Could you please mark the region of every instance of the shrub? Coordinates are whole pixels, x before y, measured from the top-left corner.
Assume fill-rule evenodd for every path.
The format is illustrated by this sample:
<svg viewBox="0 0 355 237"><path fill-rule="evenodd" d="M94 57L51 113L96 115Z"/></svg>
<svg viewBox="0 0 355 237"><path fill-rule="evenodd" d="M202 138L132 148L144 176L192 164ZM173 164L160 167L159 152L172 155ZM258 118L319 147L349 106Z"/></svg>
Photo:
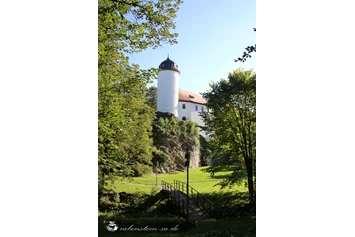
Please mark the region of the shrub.
<svg viewBox="0 0 355 237"><path fill-rule="evenodd" d="M132 167L132 169L134 172L134 176L136 177L140 177L151 172L152 171L151 167L145 164L140 163L136 162Z"/></svg>

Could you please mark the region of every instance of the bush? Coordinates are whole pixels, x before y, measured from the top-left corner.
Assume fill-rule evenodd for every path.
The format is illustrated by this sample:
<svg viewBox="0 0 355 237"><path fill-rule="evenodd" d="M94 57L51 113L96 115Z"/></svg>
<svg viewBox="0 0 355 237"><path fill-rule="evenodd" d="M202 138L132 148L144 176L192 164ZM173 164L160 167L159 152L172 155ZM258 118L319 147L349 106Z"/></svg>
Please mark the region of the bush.
<svg viewBox="0 0 355 237"><path fill-rule="evenodd" d="M99 200L99 212L109 213L114 212L124 216L135 217L178 217L183 215L180 212L176 207L173 202L169 200L169 195L161 191L153 195L144 194L139 192L133 193L119 192L119 200L114 199L114 192L109 192Z"/></svg>
<svg viewBox="0 0 355 237"><path fill-rule="evenodd" d="M218 193L216 192L205 194L205 195L213 204L211 215L216 218L234 217L253 216L256 214L256 210L255 205L249 204L249 196L248 192L222 192Z"/></svg>
<svg viewBox="0 0 355 237"><path fill-rule="evenodd" d="M133 172L134 170L134 176L136 177L140 177L151 172L152 170L150 166L140 163L136 162L138 163L135 163L132 167Z"/></svg>
<svg viewBox="0 0 355 237"><path fill-rule="evenodd" d="M102 189L99 195L98 206L99 211L110 211L119 209L119 193L113 190Z"/></svg>

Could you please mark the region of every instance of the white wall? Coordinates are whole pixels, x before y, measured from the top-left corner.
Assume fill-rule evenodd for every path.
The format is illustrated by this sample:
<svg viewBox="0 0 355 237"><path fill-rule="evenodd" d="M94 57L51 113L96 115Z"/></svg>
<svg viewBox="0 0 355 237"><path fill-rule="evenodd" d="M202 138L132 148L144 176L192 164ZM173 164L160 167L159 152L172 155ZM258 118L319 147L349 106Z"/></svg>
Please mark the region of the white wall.
<svg viewBox="0 0 355 237"><path fill-rule="evenodd" d="M190 102L179 101L178 104L178 111L179 117L178 115L179 120L182 120L183 117L186 117L187 120L191 120L201 125L203 124L201 118L200 120L199 112L203 111L201 109L201 107L203 107L205 112L206 110L206 106L204 105L194 103ZM182 104L185 104L186 108L185 106L186 109L182 109ZM196 111L195 106L198 106L198 111Z"/></svg>
<svg viewBox="0 0 355 237"><path fill-rule="evenodd" d="M198 112L192 112L191 115L191 120L195 122L200 126L204 126L205 125L203 121L201 116L200 116ZM201 129L199 129L200 135L207 139L209 139L209 137L206 133L206 132Z"/></svg>
<svg viewBox="0 0 355 237"><path fill-rule="evenodd" d="M197 112L191 112L191 120L195 122L200 126L204 126L204 123L201 116L200 117L199 112L195 111Z"/></svg>
<svg viewBox="0 0 355 237"><path fill-rule="evenodd" d="M158 73L158 83L157 87L158 87L157 111L162 112L166 112L173 113L177 118L178 116L178 111L179 83L179 73L175 71L171 70L163 70Z"/></svg>
<svg viewBox="0 0 355 237"><path fill-rule="evenodd" d="M200 115L198 114L202 111L201 107L203 107L205 112L207 109L205 105L204 105L188 102L179 101L178 106L178 111L179 117L178 115L179 120L182 120L183 117L186 117L187 120L191 120L195 122L200 126L204 126L204 123ZM204 131L200 130L200 134L206 138L208 139L209 138ZM185 104L186 108L187 109L182 109L182 104ZM198 111L196 111L195 106L198 106Z"/></svg>

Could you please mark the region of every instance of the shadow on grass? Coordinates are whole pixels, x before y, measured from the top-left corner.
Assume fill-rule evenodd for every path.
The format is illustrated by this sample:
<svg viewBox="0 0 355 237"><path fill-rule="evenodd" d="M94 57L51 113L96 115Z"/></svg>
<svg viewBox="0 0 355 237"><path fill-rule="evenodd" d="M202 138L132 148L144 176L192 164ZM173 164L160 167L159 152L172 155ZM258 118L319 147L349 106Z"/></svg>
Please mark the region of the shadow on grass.
<svg viewBox="0 0 355 237"><path fill-rule="evenodd" d="M144 236L148 237L153 236L181 237L186 236L192 237L197 236L213 237L226 236L255 236L255 206L250 206L248 192L239 192L235 191L225 192L218 192L205 193L204 196L213 202L211 217L218 221L201 223L198 227L190 227L187 231L184 219L178 208L169 200L167 195L162 192L152 195L141 193L120 193L117 199L117 193L106 192L102 204L110 204L103 207L103 211L99 215L99 236ZM107 230L106 225L109 220L118 221L119 226L126 226L133 222L135 226L153 226L158 228L163 227L170 227L179 223L180 232L140 232L127 232L123 231L111 232Z"/></svg>
<svg viewBox="0 0 355 237"><path fill-rule="evenodd" d="M132 217L166 217L170 218L171 217L173 218L182 216L182 214L179 209L177 209L173 202L169 199L169 195L166 193L161 191L155 195L149 196L145 201L140 203L134 207L135 206L131 206L131 208L126 210L126 214Z"/></svg>
<svg viewBox="0 0 355 237"><path fill-rule="evenodd" d="M213 203L212 211L211 212L211 216L215 218L238 217L242 217L255 216L256 212L256 206L249 203L249 196L248 192L214 192L210 193L206 193L203 195Z"/></svg>
<svg viewBox="0 0 355 237"><path fill-rule="evenodd" d="M216 171L214 172L224 172L233 171L234 169L234 167L232 166L215 167L210 166L207 166L203 167L202 171L207 172L212 169Z"/></svg>
<svg viewBox="0 0 355 237"><path fill-rule="evenodd" d="M231 174L214 174L213 177L213 179L226 179L231 177Z"/></svg>
<svg viewBox="0 0 355 237"><path fill-rule="evenodd" d="M180 216L178 210L173 203L168 200L164 193L160 193L151 196L147 196L121 195L121 201L125 201L125 209L119 209L107 212L103 212L99 213L98 220L99 228L98 232L100 237L117 236L139 236L151 237L155 236L168 237L182 237L186 236L193 237L198 237L202 236L206 237L239 236L255 236L255 214L255 210L248 203L248 192L213 192L204 195L213 202L213 211L211 216L218 221L203 222L197 227L190 228L186 230L185 220ZM141 232L123 231L111 232L106 229L107 221L117 221L118 226L127 227L132 223L136 227L142 227L146 226L159 228L164 227L172 227L179 223L179 232L165 232L161 231L149 232Z"/></svg>
<svg viewBox="0 0 355 237"><path fill-rule="evenodd" d="M184 221L184 219L180 218L154 217L134 218L130 217L128 218L117 215L110 213L100 213L98 220L98 228L99 236L159 236L163 236L163 229L169 229L177 227L177 231L168 231L170 232L168 236L179 236L180 232L179 228ZM108 231L107 226L108 221L114 221L118 228L115 232Z"/></svg>
<svg viewBox="0 0 355 237"><path fill-rule="evenodd" d="M233 166L222 166L224 167L216 166L210 166L202 169L203 172L205 172L209 173L212 178L215 179L226 179L230 178L233 172L235 172L235 169L237 169ZM227 172L229 173L226 173Z"/></svg>
<svg viewBox="0 0 355 237"><path fill-rule="evenodd" d="M99 228L98 232L100 237L123 236L135 236L139 237L143 236L148 237L158 236L165 237L183 237L187 236L192 237L212 237L239 236L248 237L246 236L254 237L256 230L256 217L231 218L225 219L220 219L216 221L208 222L203 222L197 227L191 227L188 229L183 229L183 223L178 219L156 218L128 218L117 222L117 226L121 227L129 225L134 225L134 227L143 226L153 227L176 226L176 223L182 223L177 226L178 231L160 231L159 229L151 232L147 231L138 232L128 231L123 231L109 232L106 227L105 220L105 216L107 219L107 215L101 214L99 217ZM111 219L112 220L119 220L117 219Z"/></svg>

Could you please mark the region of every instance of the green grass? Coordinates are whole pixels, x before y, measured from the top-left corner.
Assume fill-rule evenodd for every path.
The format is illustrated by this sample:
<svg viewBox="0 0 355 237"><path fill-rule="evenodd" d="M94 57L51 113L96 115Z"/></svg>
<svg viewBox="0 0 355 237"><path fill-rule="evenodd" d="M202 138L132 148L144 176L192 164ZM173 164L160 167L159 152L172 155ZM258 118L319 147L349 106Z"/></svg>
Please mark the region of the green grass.
<svg viewBox="0 0 355 237"><path fill-rule="evenodd" d="M248 197L247 188L243 185L236 185L231 188L221 190L219 186L214 186L228 176L233 171L229 170L224 170L215 173L214 177L211 177L209 173L202 171L205 167L189 169L189 177L190 185L200 192L205 194L207 198L213 202L213 215L217 220L213 222L200 223L198 227L189 228L188 231L170 232L127 232L121 231L112 233L107 230L104 221L125 219L127 221L139 222L150 226L159 223L162 225L167 222L181 220L176 213L174 215L169 208L162 209L165 204L159 201L154 204L149 204L149 210L143 211L137 206L133 205L131 208L140 210L134 214L123 214L126 216L115 216L109 213L103 213L99 214L99 236L123 236L152 237L156 236L167 237L200 237L239 236L244 237L251 236L255 236L255 217L248 216L240 213L244 211L243 207L248 201ZM121 180L117 180L107 186L119 192L136 193L138 191L148 194L152 194L152 189L156 188L156 176L153 174L135 178ZM186 183L186 171L173 174L164 174L158 175L158 186L162 180L172 184L175 179ZM150 210L156 208L157 210ZM225 217L232 217L227 219Z"/></svg>
<svg viewBox="0 0 355 237"><path fill-rule="evenodd" d="M175 174L161 174L157 175L158 180L156 182L156 175L154 174L144 176L121 180L117 180L113 183L108 186L120 192L125 192L129 193L138 192L151 193L153 188L156 184L160 185L162 180L172 184L174 180L178 180L186 183L186 171L182 172L179 172ZM219 192L234 191L238 191L243 192L248 190L244 185L235 185L231 188L226 188L221 190L220 186L216 185L224 178L228 176L233 171L227 170L220 171L215 173L214 177L211 177L209 173L203 171L204 167L197 168L189 168L189 182L191 186L201 193Z"/></svg>

